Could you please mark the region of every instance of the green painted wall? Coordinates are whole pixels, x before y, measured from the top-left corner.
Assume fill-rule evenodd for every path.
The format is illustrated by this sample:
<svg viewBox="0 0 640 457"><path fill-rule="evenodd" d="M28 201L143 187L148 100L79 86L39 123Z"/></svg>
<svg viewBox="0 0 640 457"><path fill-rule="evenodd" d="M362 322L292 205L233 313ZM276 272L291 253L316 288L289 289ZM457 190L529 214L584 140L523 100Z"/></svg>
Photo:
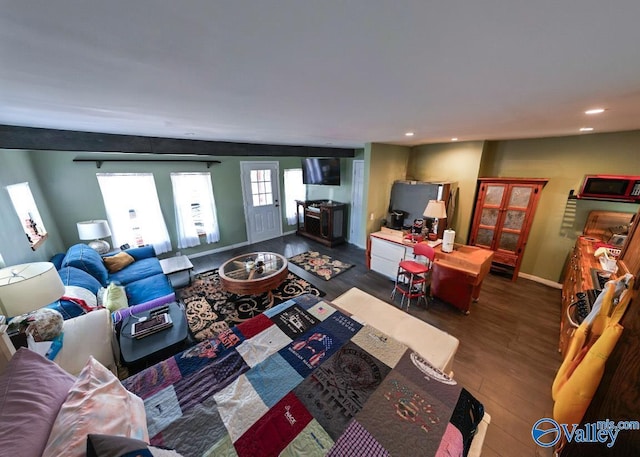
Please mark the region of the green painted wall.
<svg viewBox="0 0 640 457"><path fill-rule="evenodd" d="M593 209L630 212L638 212L638 204L585 201L567 201L570 189L578 190L585 174L640 174L640 131L628 132L584 135L564 137L493 142L487 145L482 164L482 176L548 178L549 180L542 193L521 267L522 272L554 281L559 281L566 256L584 226L589 211Z"/></svg>
<svg viewBox="0 0 640 457"><path fill-rule="evenodd" d="M54 151L30 151L29 155L33 160L33 167L59 227L63 250L78 242L76 222L91 219L105 219L106 215L96 176L96 172L149 172L153 173L159 197L160 204L174 248L176 249L176 227L170 176L170 172L207 171L211 173L221 234L221 242L180 250L189 255L247 242L240 176L240 161L260 161L271 160L279 162L281 179L280 190L284 193L283 174L284 169L300 167L300 159L293 157L218 157L222 164L214 165L208 170L204 164L190 163L167 163L153 162L105 163L98 170L93 162L74 163L73 158L77 156L78 152ZM295 230L295 226L288 226L283 212L283 232Z"/></svg>
<svg viewBox="0 0 640 457"><path fill-rule="evenodd" d="M368 197L366 205L365 224L367 235L380 230L382 220L387 217L392 185L394 181L406 179L410 148L402 146L374 143L366 145L364 153L365 165L365 187Z"/></svg>
<svg viewBox="0 0 640 457"><path fill-rule="evenodd" d="M55 212L48 204L49 199L46 190L42 188L39 178L32 166L29 155L21 151L5 150L0 150L0 254L5 265L13 265L23 263L39 261L48 261L52 255L63 250L64 245L61 239L61 234L54 216ZM23 182L28 182L39 212L48 233L48 238L36 251L32 251L21 224L11 202L6 186Z"/></svg>
<svg viewBox="0 0 640 457"><path fill-rule="evenodd" d="M411 149L408 169L409 179L438 182L443 181L457 182L458 190L458 196L455 212L453 219L448 221L448 226L456 230L456 242L466 243L468 238L474 205L478 177L483 152L484 142L479 141L475 142L459 142L443 144L421 145Z"/></svg>

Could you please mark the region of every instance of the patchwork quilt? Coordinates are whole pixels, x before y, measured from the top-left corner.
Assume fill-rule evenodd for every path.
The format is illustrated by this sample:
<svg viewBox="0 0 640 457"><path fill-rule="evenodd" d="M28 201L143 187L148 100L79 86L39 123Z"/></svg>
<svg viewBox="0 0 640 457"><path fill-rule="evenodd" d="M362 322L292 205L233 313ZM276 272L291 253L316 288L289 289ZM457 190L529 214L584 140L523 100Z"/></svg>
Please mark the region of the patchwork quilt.
<svg viewBox="0 0 640 457"><path fill-rule="evenodd" d="M436 456L465 455L483 413L482 404L450 378L407 347L372 327L357 321L315 295L304 295L285 302L211 339L198 344L123 381L126 388L144 399L151 445L170 447L187 456L373 456L432 455Z"/></svg>

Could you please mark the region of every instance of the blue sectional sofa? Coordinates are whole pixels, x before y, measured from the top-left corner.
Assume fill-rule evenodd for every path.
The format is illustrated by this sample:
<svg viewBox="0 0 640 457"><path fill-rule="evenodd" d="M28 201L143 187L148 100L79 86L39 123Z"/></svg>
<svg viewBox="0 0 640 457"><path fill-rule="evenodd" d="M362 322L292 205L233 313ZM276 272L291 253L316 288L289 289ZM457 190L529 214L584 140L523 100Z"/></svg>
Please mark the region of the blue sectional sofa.
<svg viewBox="0 0 640 457"><path fill-rule="evenodd" d="M105 265L102 257L94 250L84 244L77 244L69 248L66 254L59 254L50 259L56 266L63 283L67 286L78 286L97 294L101 287L106 287L112 282L125 287L129 306L137 305L167 297L174 296L174 290L167 278L163 273L158 259L152 246L128 249L124 251L133 257L135 261L121 270L111 274ZM65 320L84 313L83 309L74 302L62 299L48 306L61 312Z"/></svg>

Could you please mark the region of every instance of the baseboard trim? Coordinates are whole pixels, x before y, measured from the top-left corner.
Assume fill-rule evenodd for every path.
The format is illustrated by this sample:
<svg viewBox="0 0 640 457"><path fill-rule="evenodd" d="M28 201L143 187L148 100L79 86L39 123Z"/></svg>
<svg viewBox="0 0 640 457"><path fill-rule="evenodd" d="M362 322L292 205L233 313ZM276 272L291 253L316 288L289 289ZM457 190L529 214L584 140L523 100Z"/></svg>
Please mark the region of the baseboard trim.
<svg viewBox="0 0 640 457"><path fill-rule="evenodd" d="M196 258L225 251L249 245L247 241L238 243L214 249L187 255L188 258Z"/></svg>
<svg viewBox="0 0 640 457"><path fill-rule="evenodd" d="M519 273L518 276L519 277L530 280L558 289L562 289L562 284L557 282L552 281L547 279L524 273Z"/></svg>

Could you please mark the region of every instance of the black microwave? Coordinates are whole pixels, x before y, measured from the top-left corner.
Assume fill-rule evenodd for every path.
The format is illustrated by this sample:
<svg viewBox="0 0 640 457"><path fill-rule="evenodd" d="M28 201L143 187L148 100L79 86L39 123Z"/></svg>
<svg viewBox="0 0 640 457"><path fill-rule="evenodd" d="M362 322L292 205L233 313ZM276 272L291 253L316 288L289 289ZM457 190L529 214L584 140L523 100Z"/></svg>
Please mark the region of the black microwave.
<svg viewBox="0 0 640 457"><path fill-rule="evenodd" d="M583 182L579 195L580 198L588 198L625 201L632 202L640 202L640 176L602 175L586 175Z"/></svg>

